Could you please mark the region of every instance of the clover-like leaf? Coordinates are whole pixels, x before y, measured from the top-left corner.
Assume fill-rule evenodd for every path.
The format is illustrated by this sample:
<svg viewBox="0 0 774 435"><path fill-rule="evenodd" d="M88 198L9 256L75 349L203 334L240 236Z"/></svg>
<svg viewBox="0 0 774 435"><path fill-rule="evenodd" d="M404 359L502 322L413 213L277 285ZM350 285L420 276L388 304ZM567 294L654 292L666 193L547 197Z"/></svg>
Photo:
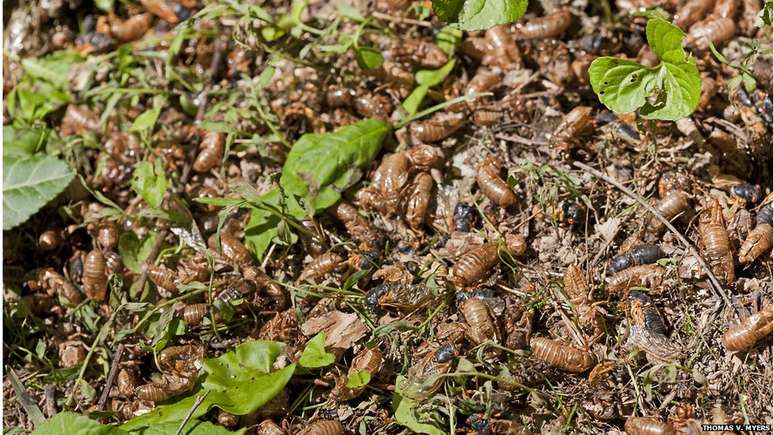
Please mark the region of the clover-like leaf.
<svg viewBox="0 0 774 435"><path fill-rule="evenodd" d="M363 370L358 370L348 375L346 385L347 388L351 389L355 389L365 387L370 381L372 376L370 372Z"/></svg>
<svg viewBox="0 0 774 435"><path fill-rule="evenodd" d="M381 67L384 62L384 58L379 50L371 47L357 47L355 50L356 54L356 58L359 66L364 69L372 70Z"/></svg>
<svg viewBox="0 0 774 435"><path fill-rule="evenodd" d="M8 230L22 223L66 188L75 174L65 162L52 156L35 155L27 158L20 158L3 156L3 229Z"/></svg>
<svg viewBox="0 0 774 435"><path fill-rule="evenodd" d="M662 62L656 67L646 67L632 60L610 57L601 57L594 60L589 68L589 77L592 88L605 106L617 113L629 113L640 109L640 114L647 119L677 120L690 115L698 105L701 88L701 82L694 58L687 58L681 44L685 34L679 28L660 18L649 20L646 30L648 40L653 50Z"/></svg>
<svg viewBox="0 0 774 435"><path fill-rule="evenodd" d="M316 368L325 367L335 362L335 355L325 351L325 333L321 332L308 341L304 350L298 362L302 366L308 368Z"/></svg>
<svg viewBox="0 0 774 435"><path fill-rule="evenodd" d="M395 393L393 396L393 407L395 410L394 416L397 423L419 434L438 435L443 435L444 431L433 425L421 422L416 409L418 405L417 401L404 395L403 386L407 384L405 376L398 375L395 384Z"/></svg>

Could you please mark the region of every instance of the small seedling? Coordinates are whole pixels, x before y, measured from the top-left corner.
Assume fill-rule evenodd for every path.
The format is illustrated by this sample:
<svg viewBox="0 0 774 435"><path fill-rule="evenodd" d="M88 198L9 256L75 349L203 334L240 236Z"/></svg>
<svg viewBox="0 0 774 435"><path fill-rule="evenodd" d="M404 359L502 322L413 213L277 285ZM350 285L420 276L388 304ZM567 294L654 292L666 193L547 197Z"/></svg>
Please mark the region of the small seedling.
<svg viewBox="0 0 774 435"><path fill-rule="evenodd" d="M646 35L650 47L661 62L656 67L646 67L632 60L613 57L601 57L594 60L588 70L592 88L604 105L616 113L629 113L638 110L644 119L676 120L687 117L697 109L701 90L701 81L695 59L687 55L682 47L682 42L686 35L681 29L665 20L659 18L649 19L646 28Z"/></svg>

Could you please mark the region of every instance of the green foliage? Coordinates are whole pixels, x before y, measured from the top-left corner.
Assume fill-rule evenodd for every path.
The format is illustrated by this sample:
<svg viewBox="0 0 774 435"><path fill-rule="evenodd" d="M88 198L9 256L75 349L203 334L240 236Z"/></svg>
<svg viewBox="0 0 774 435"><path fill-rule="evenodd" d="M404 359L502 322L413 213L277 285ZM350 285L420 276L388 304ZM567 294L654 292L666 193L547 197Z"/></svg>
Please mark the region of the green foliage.
<svg viewBox="0 0 774 435"><path fill-rule="evenodd" d="M397 423L409 429L414 432L421 434L436 435L443 435L444 431L433 425L425 423L419 422L419 416L416 410L418 402L403 395L403 387L407 382L405 377L400 375L396 377L395 386L395 392L393 396L393 402L394 416Z"/></svg>
<svg viewBox="0 0 774 435"><path fill-rule="evenodd" d="M25 157L3 155L3 229L8 230L24 222L46 204L66 188L75 174L65 162L55 157L37 154ZM17 152L23 145L18 145Z"/></svg>
<svg viewBox="0 0 774 435"><path fill-rule="evenodd" d="M193 394L173 403L158 406L151 412L128 421L121 428L130 431L183 420L195 403L197 396L207 395L192 415L193 420L205 414L214 406L236 415L243 415L253 412L269 401L285 387L295 370L295 364L291 364L279 370L272 371L272 365L284 347L284 343L258 340L243 343L218 358L204 360L203 367L205 374L200 389Z"/></svg>
<svg viewBox="0 0 774 435"><path fill-rule="evenodd" d="M403 102L402 106L409 116L416 114L423 100L430 88L442 83L443 81L453 69L455 65L455 59L451 59L447 64L440 68L435 70L420 70L415 73L415 81L419 84Z"/></svg>
<svg viewBox="0 0 774 435"><path fill-rule="evenodd" d="M363 169L368 166L378 153L386 136L391 130L391 126L383 121L372 119L367 119L326 134L305 134L294 144L286 160L280 180L280 188L275 189L257 198L247 199L254 203L250 207L251 216L245 229L245 241L258 258L262 258L269 245L278 235L279 224L284 218L303 219L307 216L318 213L335 204L341 198L341 192L355 183L361 178Z"/></svg>
<svg viewBox="0 0 774 435"><path fill-rule="evenodd" d="M660 18L648 20L646 31L646 35L651 48L662 62L651 69L631 60L612 57L601 57L594 60L589 68L589 76L592 87L606 107L617 113L628 113L639 109L642 116L647 119L676 120L689 116L698 106L701 89L701 82L695 59L686 55L681 43L686 34L674 25Z"/></svg>
<svg viewBox="0 0 774 435"><path fill-rule="evenodd" d="M53 416L36 428L32 435L59 435L63 434L76 435L129 435L126 431L116 427L103 425L83 415L71 412L62 412Z"/></svg>
<svg viewBox="0 0 774 435"><path fill-rule="evenodd" d="M321 332L307 342L306 346L298 362L302 366L306 368L318 368L325 367L335 362L335 355L331 353L326 352L324 343L325 343L325 332Z"/></svg>
<svg viewBox="0 0 774 435"><path fill-rule="evenodd" d="M774 2L767 1L757 15L756 24L757 28L762 28L765 26L771 26L774 19Z"/></svg>
<svg viewBox="0 0 774 435"><path fill-rule="evenodd" d="M59 435L63 434L78 435L130 435L126 430L113 426L103 425L83 415L71 412L63 412L53 416L35 430L32 435ZM224 435L243 434L247 428L232 432L221 426L206 421L190 420L180 433L184 435ZM141 435L168 435L177 433L182 421L172 422L145 427L131 433Z"/></svg>
<svg viewBox="0 0 774 435"><path fill-rule="evenodd" d="M450 25L447 25L438 32L435 37L436 45L450 56L454 54L457 48L461 45L463 34L462 30Z"/></svg>
<svg viewBox="0 0 774 435"><path fill-rule="evenodd" d="M137 273L141 273L143 264L150 254L155 243L156 239L156 234L152 232L143 240L140 240L134 232L125 232L119 237L118 252L121 257L123 264L131 271Z"/></svg>
<svg viewBox="0 0 774 435"><path fill-rule="evenodd" d="M16 157L21 158L30 156L41 149L45 144L51 131L45 128L36 128L32 127L24 128L15 128L12 126L3 126L3 157Z"/></svg>
<svg viewBox="0 0 774 435"><path fill-rule="evenodd" d="M376 48L359 46L355 48L356 56L357 61L359 66L364 69L376 69L382 66L384 59L381 53Z"/></svg>
<svg viewBox="0 0 774 435"><path fill-rule="evenodd" d="M17 126L28 125L42 118L71 101L69 90L69 71L75 63L83 62L83 58L77 53L70 51L58 51L41 58L29 58L23 60L24 74L14 89L7 95L6 106L13 124Z"/></svg>
<svg viewBox="0 0 774 435"><path fill-rule="evenodd" d="M154 163L146 161L140 162L135 168L132 183L132 188L137 194L141 196L150 207L157 208L161 206L164 194L167 188L168 183L161 159L156 159Z"/></svg>
<svg viewBox="0 0 774 435"><path fill-rule="evenodd" d="M364 370L359 370L361 371L356 371L349 375L347 379L346 386L347 388L354 389L365 387L370 382L371 378L371 373Z"/></svg>
<svg viewBox="0 0 774 435"><path fill-rule="evenodd" d="M147 110L135 118L135 119L129 129L130 132L139 132L148 130L152 130L160 114L161 108L159 107L155 107Z"/></svg>
<svg viewBox="0 0 774 435"><path fill-rule="evenodd" d="M456 22L460 29L469 31L484 30L502 24L514 22L524 15L528 4L528 0L432 0L433 10L440 19L447 22Z"/></svg>

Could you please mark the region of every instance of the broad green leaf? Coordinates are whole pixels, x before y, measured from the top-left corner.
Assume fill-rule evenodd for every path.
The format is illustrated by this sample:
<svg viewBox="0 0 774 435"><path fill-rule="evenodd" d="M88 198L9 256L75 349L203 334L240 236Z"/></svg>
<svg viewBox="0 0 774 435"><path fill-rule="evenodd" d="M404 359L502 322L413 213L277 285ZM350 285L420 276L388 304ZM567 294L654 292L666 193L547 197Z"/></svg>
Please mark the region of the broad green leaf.
<svg viewBox="0 0 774 435"><path fill-rule="evenodd" d="M641 115L646 119L677 120L688 116L697 108L701 90L701 82L699 73L695 63L684 63L680 64L662 63L659 73L662 83L662 91L656 101L660 103L663 98L663 104L656 104L646 103L640 110Z"/></svg>
<svg viewBox="0 0 774 435"><path fill-rule="evenodd" d="M686 35L680 28L665 20L659 18L649 20L646 27L646 36L651 49L657 57L663 61L674 63L680 63L686 61L686 56L682 46L682 40Z"/></svg>
<svg viewBox="0 0 774 435"><path fill-rule="evenodd" d="M156 234L152 232L142 242L134 232L125 232L119 237L118 248L118 252L124 265L130 270L136 273L141 273L143 264L148 257L156 240Z"/></svg>
<svg viewBox="0 0 774 435"><path fill-rule="evenodd" d="M132 185L133 190L144 199L147 204L151 207L156 208L160 208L168 183L161 159L156 159L154 164L147 161L140 162L135 168L133 176Z"/></svg>
<svg viewBox="0 0 774 435"><path fill-rule="evenodd" d="M83 415L72 412L62 412L53 416L47 420L34 431L31 435L59 435L63 434L74 435L129 435L126 431L117 427L111 426L103 425Z"/></svg>
<svg viewBox="0 0 774 435"><path fill-rule="evenodd" d="M417 403L415 400L403 396L403 391L402 387L406 382L406 378L400 374L395 381L395 392L393 396L393 404L395 421L399 424L419 434L438 435L443 435L444 431L433 425L420 422L416 411Z"/></svg>
<svg viewBox="0 0 774 435"><path fill-rule="evenodd" d="M24 74L14 89L6 97L6 107L9 115L9 120L15 125L27 125L46 116L71 101L69 90L69 71L73 65L84 60L79 54L71 51L58 51L41 58L28 58L23 60Z"/></svg>
<svg viewBox="0 0 774 435"><path fill-rule="evenodd" d="M421 104L429 90L429 86L425 85L420 85L415 88L412 92L402 103L402 108L411 116L417 113Z"/></svg>
<svg viewBox="0 0 774 435"><path fill-rule="evenodd" d="M346 388L355 389L365 387L370 382L371 378L371 373L367 371L363 370L359 370L354 372L348 376L346 384Z"/></svg>
<svg viewBox="0 0 774 435"><path fill-rule="evenodd" d="M52 156L44 156L36 155L28 158L3 157L3 229L8 230L22 223L65 189L69 184L75 174L65 162Z"/></svg>
<svg viewBox="0 0 774 435"><path fill-rule="evenodd" d="M129 129L130 132L138 132L147 130L151 130L155 125L160 113L161 109L160 107L155 107L145 111L136 118L132 124Z"/></svg>
<svg viewBox="0 0 774 435"><path fill-rule="evenodd" d="M449 22L457 22L460 29L470 31L487 29L499 25L513 22L523 16L526 11L528 0L432 0L433 11L443 20Z"/></svg>
<svg viewBox="0 0 774 435"><path fill-rule="evenodd" d="M773 21L774 13L773 2L769 1L766 1L763 7L759 12L756 18L756 27L761 28L765 26L771 26Z"/></svg>
<svg viewBox="0 0 774 435"><path fill-rule="evenodd" d="M356 57L358 64L361 68L371 70L376 69L382 66L384 59L382 55L378 50L371 47L358 47L355 49L356 53Z"/></svg>
<svg viewBox="0 0 774 435"><path fill-rule="evenodd" d="M235 435L243 434L248 428L243 428L233 432L228 430L222 426L216 425L208 421L190 420L179 434L184 435ZM179 421L150 426L139 432L133 432L142 435L166 435L175 434L183 421Z"/></svg>
<svg viewBox="0 0 774 435"><path fill-rule="evenodd" d="M308 341L304 350L298 362L302 366L308 368L316 368L325 367L335 362L335 355L325 351L325 332L321 332Z"/></svg>
<svg viewBox="0 0 774 435"><path fill-rule="evenodd" d="M433 70L419 70L415 75L415 79L418 84L432 87L442 83L444 80L453 69L455 65L455 59L450 59L443 67Z"/></svg>
<svg viewBox="0 0 774 435"><path fill-rule="evenodd" d="M632 60L610 57L601 57L594 60L589 68L589 76L592 88L597 94L601 102L611 110L618 113L629 113L639 109L642 116L647 119L677 120L689 115L697 108L701 90L701 79L694 59L686 57L681 45L684 34L680 29L662 19L651 19L646 28L647 36L653 50L662 61L659 65L651 68L643 66Z"/></svg>
<svg viewBox="0 0 774 435"><path fill-rule="evenodd" d="M40 149L41 149L47 140L50 130L45 128L35 128L31 127L21 128L15 128L12 126L3 126L3 156L21 158L30 156Z"/></svg>
<svg viewBox="0 0 774 435"><path fill-rule="evenodd" d="M200 388L191 395L173 403L160 405L149 413L130 420L122 425L122 429L133 431L166 423L182 421L191 409L198 396L207 395L190 418L195 419L207 413L214 406L236 415L249 414L264 405L283 389L295 371L295 364L291 364L279 370L272 371L272 365L284 347L284 343L260 340L243 343L234 349L217 358L207 359L203 362L204 377Z"/></svg>
<svg viewBox="0 0 774 435"><path fill-rule="evenodd" d="M391 130L391 126L382 120L367 119L338 129L332 133L322 134L313 133L303 135L293 146L283 167L280 183L288 196L296 195L305 199L307 207L311 207L317 213L335 204L341 197L341 192L356 183L362 175L362 170L367 167L380 150L384 139Z"/></svg>
<svg viewBox="0 0 774 435"><path fill-rule="evenodd" d="M32 78L45 80L60 88L66 89L69 85L69 71L73 64L84 61L82 56L75 52L71 51L58 51L42 58L29 58L22 60L25 75Z"/></svg>

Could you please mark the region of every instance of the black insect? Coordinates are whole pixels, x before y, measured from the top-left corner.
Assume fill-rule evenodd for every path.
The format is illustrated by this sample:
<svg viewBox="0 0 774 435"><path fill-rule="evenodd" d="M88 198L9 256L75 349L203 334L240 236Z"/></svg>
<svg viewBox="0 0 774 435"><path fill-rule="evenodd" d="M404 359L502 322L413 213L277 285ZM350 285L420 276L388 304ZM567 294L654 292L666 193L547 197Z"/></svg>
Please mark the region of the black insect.
<svg viewBox="0 0 774 435"><path fill-rule="evenodd" d="M569 201L563 202L561 207L562 215L561 219L563 223L570 226L574 226L584 221L587 213L585 207L577 203Z"/></svg>
<svg viewBox="0 0 774 435"><path fill-rule="evenodd" d="M437 363L444 363L452 360L456 356L457 348L452 344L450 343L443 346L437 350L434 357L434 361Z"/></svg>
<svg viewBox="0 0 774 435"><path fill-rule="evenodd" d="M610 270L615 273L633 266L645 264L650 264L655 263L658 259L663 258L665 254L658 245L648 244L636 245L628 252L622 255L615 256L611 261Z"/></svg>
<svg viewBox="0 0 774 435"><path fill-rule="evenodd" d="M761 190L760 186L745 183L737 185L732 188L732 193L733 195L745 200L748 205L754 204L760 201L761 197Z"/></svg>
<svg viewBox="0 0 774 435"><path fill-rule="evenodd" d="M774 211L771 204L768 204L761 208L756 217L756 223L759 225L767 224L772 226L773 216Z"/></svg>
<svg viewBox="0 0 774 435"><path fill-rule="evenodd" d="M454 227L456 231L463 232L469 232L473 227L475 223L476 213L476 209L466 202L460 202L455 206L454 213Z"/></svg>

